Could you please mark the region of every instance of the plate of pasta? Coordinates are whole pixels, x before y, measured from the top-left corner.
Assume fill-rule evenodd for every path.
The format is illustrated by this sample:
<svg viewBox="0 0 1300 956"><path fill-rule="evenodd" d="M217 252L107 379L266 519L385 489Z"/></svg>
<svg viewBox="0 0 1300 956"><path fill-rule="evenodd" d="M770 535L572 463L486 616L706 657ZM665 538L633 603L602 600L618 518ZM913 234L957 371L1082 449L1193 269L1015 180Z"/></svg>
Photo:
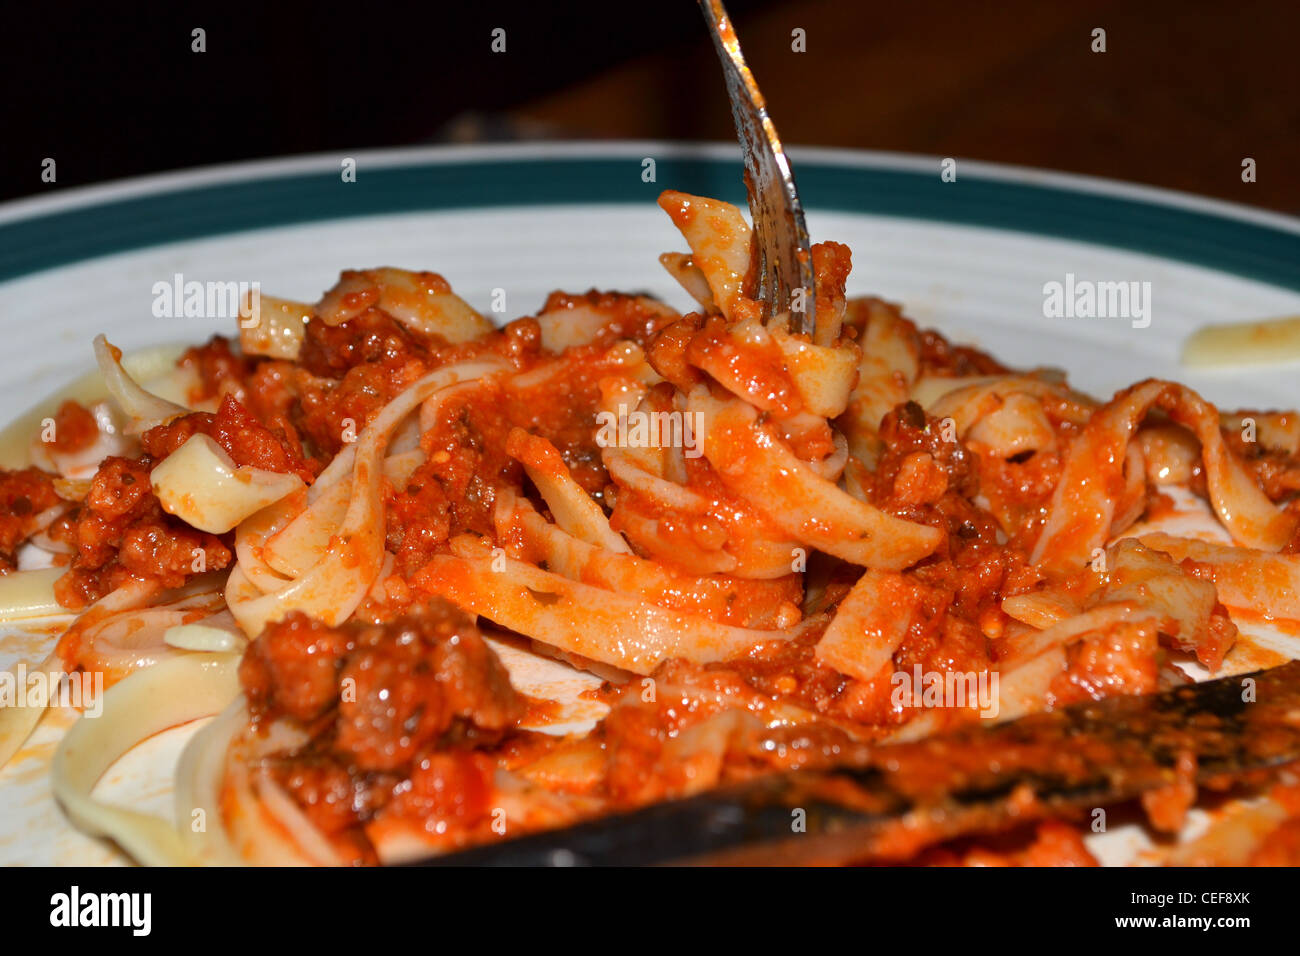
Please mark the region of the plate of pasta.
<svg viewBox="0 0 1300 956"><path fill-rule="evenodd" d="M962 162L954 180L936 159L816 150L793 151L815 246L817 333L761 320L735 148L642 143L398 151L242 165L84 190L0 209L0 323L12 344L0 358L0 626L0 863L396 864L578 823L779 771L822 766L856 744L885 745L1121 694L1144 694L1300 659L1300 424L1294 336L1277 320L1300 315L1300 222L1140 187ZM1251 791L1207 798L1185 781L1141 804L1145 814L1099 832L1085 820L1052 820L986 844L914 845L896 862L1163 863L1300 862L1300 775L1284 772ZM1196 331L1225 322L1237 327L1184 357Z"/></svg>

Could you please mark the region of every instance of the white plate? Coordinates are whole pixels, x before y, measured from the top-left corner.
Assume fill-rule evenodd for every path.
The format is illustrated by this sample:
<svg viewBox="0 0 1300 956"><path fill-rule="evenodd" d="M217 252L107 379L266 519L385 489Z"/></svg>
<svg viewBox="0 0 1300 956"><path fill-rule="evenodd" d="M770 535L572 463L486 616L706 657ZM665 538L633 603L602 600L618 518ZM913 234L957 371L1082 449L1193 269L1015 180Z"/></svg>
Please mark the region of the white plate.
<svg viewBox="0 0 1300 956"><path fill-rule="evenodd" d="M235 166L80 190L0 208L0 328L9 347L0 351L0 419L13 419L29 404L93 366L90 341L101 330L124 349L231 333L232 321L154 317L154 285L179 273L187 280L259 282L268 294L314 301L343 268L388 265L438 270L469 302L488 312L495 290L505 290L506 319L536 311L551 289L649 290L685 310L687 299L656 263L658 253L685 245L654 201L661 188L676 188L743 201L736 147L681 147L649 143L439 149L356 154L357 182L343 183L339 155ZM937 159L819 150L794 150L813 239L845 242L855 254L849 294L877 294L902 303L913 318L961 343L977 344L1012 365L1065 367L1076 386L1101 396L1148 376L1177 378L1224 407L1292 407L1300 403L1296 366L1192 373L1176 363L1183 338L1203 323L1300 315L1300 221L1156 190L974 163L960 163L957 182L942 183ZM0 773L0 863L98 863L119 860L116 850L72 831L49 796L45 767L69 715L49 715L21 757ZM1081 280L1150 282L1152 321L1143 329L1126 319L1045 319L1043 285L1069 275ZM112 770L103 791L168 813L166 774L190 728L181 728L147 743ZM34 653L29 641L0 637L0 667ZM646 158L655 160L656 182L642 181Z"/></svg>

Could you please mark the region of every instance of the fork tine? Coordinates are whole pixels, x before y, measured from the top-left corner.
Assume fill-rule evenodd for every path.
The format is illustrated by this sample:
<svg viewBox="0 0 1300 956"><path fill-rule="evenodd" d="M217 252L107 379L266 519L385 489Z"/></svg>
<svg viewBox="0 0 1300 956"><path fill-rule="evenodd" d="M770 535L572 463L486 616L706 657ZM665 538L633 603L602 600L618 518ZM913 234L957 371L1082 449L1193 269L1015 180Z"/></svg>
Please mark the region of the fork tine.
<svg viewBox="0 0 1300 956"><path fill-rule="evenodd" d="M771 322L790 310L796 287L804 290L802 311L789 315L794 330L815 337L815 278L812 265L811 244L790 165L751 71L746 64L735 31L721 0L698 0L724 71L737 134L744 152L754 242L759 251L760 274L755 285L763 302L764 321Z"/></svg>

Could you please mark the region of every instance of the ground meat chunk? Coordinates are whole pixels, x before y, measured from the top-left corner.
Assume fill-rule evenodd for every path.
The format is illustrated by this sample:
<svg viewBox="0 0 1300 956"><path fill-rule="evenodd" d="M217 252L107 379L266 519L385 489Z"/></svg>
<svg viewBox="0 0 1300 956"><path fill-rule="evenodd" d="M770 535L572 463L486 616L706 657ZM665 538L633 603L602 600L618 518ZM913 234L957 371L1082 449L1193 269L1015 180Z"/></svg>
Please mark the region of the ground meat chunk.
<svg viewBox="0 0 1300 956"><path fill-rule="evenodd" d="M282 431L277 433L264 425L240 402L228 393L223 400L216 415L198 412L183 416L171 422L148 430L141 437L142 447L152 459L162 459L173 453L196 434L206 434L219 444L237 465L253 467L276 472L297 474L309 482L314 472L304 460L296 436L290 437Z"/></svg>
<svg viewBox="0 0 1300 956"><path fill-rule="evenodd" d="M193 372L199 383L189 398L195 403L212 399L219 395L230 394L241 399L246 395L248 377L254 364L254 359L236 353L229 338L214 335L205 345L188 348L177 364Z"/></svg>
<svg viewBox="0 0 1300 956"><path fill-rule="evenodd" d="M141 444L143 449L152 459L159 460L166 458L180 448L192 437L197 434L210 435L215 415L203 412L196 412L175 419L165 424L159 425L145 431L141 436Z"/></svg>
<svg viewBox="0 0 1300 956"><path fill-rule="evenodd" d="M965 346L954 345L934 330L924 330L919 333L921 346L920 359L922 373L958 377L1005 374L1010 370L991 356L977 349Z"/></svg>
<svg viewBox="0 0 1300 956"><path fill-rule="evenodd" d="M340 379L351 369L361 365L372 365L404 360L413 355L426 354L425 350L412 334L386 313L376 308L371 308L335 327L320 321L307 322L305 336L299 356L299 364L313 375L325 378Z"/></svg>
<svg viewBox="0 0 1300 956"><path fill-rule="evenodd" d="M136 577L152 577L168 588L182 586L191 574L223 568L230 562L230 551L214 536L191 528L175 520L160 518L136 523L124 531L117 557L119 566Z"/></svg>
<svg viewBox="0 0 1300 956"><path fill-rule="evenodd" d="M307 758L295 761L281 768L281 778L287 790L305 807L309 807L311 821L326 834L334 835L354 826L358 815L367 816L377 809L374 798L383 792L376 788L359 785L344 767L327 760Z"/></svg>
<svg viewBox="0 0 1300 956"><path fill-rule="evenodd" d="M360 365L348 370L340 382L301 374L299 383L300 399L298 407L293 410L294 426L324 460L328 460L356 437L385 405L422 376L429 369L421 360L413 358L408 361L397 359L390 362Z"/></svg>
<svg viewBox="0 0 1300 956"><path fill-rule="evenodd" d="M272 757L270 767L279 782L347 860L376 862L364 827L381 815L414 818L432 832L453 824L456 831L488 823L497 759L481 748L498 743L525 714L524 699L512 688L506 670L468 616L439 600L411 610L406 616L379 625L356 621L334 628L296 611L268 626L246 651L239 674L256 725L278 718L294 719L309 736L305 745Z"/></svg>
<svg viewBox="0 0 1300 956"><path fill-rule="evenodd" d="M182 586L191 575L226 568L234 555L217 536L194 529L163 511L150 486L151 461L108 456L97 470L84 501L50 530L52 536L70 543L76 549L68 572L56 583L55 596L64 607L79 609L119 587L129 579L152 580L167 588Z"/></svg>
<svg viewBox="0 0 1300 956"><path fill-rule="evenodd" d="M467 616L440 602L415 609L404 617L382 624L353 623L333 628L295 612L272 624L248 648L239 673L255 717L286 715L308 724L332 711L326 725L314 726L321 745L330 748L339 761L364 771L395 771L410 767L413 761L459 723L458 739L465 739L467 730L493 732L511 728L522 712L523 701L510 684L507 671Z"/></svg>
<svg viewBox="0 0 1300 956"><path fill-rule="evenodd" d="M475 631L462 633L458 631L434 648L434 664L451 712L482 728L498 730L512 726L518 715L518 697L510 683L508 674L495 653Z"/></svg>
<svg viewBox="0 0 1300 956"><path fill-rule="evenodd" d="M648 361L659 375L682 391L688 391L692 387L705 381L705 376L691 364L687 357L688 348L704 324L704 317L696 313L692 313L661 329L650 342L647 354Z"/></svg>
<svg viewBox="0 0 1300 956"><path fill-rule="evenodd" d="M409 574L426 564L451 536L468 531L484 534L494 533L493 513L497 486L519 482L522 468L505 453L505 436L511 428L510 421L493 401L479 402L480 392L458 405L449 402L437 424L422 437L421 443L428 457L410 476L404 488L392 490L387 507L387 548L396 555L399 573Z"/></svg>
<svg viewBox="0 0 1300 956"><path fill-rule="evenodd" d="M968 498L979 490L974 457L956 436L945 430L944 423L927 415L915 401L898 405L881 422L880 436L885 448L875 474L876 499L884 503L892 498L905 503L926 503L935 501L950 489ZM935 484L935 488L914 488L918 485ZM921 456L925 457L927 468L920 467ZM937 492L917 495L921 490Z"/></svg>
<svg viewBox="0 0 1300 956"><path fill-rule="evenodd" d="M86 408L74 401L69 400L62 403L56 413L54 420L54 433L51 447L53 451L64 454L70 454L89 448L99 435L99 428L95 418Z"/></svg>
<svg viewBox="0 0 1300 956"><path fill-rule="evenodd" d="M149 478L150 468L147 462L113 456L105 459L93 478L85 500L86 507L98 518L105 522L110 522L143 515L147 511L151 488Z"/></svg>
<svg viewBox="0 0 1300 956"><path fill-rule="evenodd" d="M495 771L495 762L489 755L474 751L440 751L425 755L416 763L409 779L409 786L404 786L390 807L394 813L423 820L426 828L435 828L453 820L460 827L469 826L484 818L491 811L492 777Z"/></svg>
<svg viewBox="0 0 1300 956"><path fill-rule="evenodd" d="M1077 642L1069 647L1067 669L1052 680L1051 692L1060 704L1068 704L1120 694L1140 694L1154 692L1157 688L1159 666L1156 654L1157 646L1154 629L1131 623L1125 623Z"/></svg>
<svg viewBox="0 0 1300 956"><path fill-rule="evenodd" d="M456 831L485 824L493 802L493 777L498 761L481 747L499 743L525 713L524 700L513 688L505 668L469 618L453 607L437 600L388 623L372 624L358 620L333 628L296 611L268 626L246 651L238 672L256 725L280 718L294 719L308 735L307 744L269 759L276 779L344 857L359 863L377 861L364 827L379 816L415 818L434 830L454 822Z"/></svg>
<svg viewBox="0 0 1300 956"><path fill-rule="evenodd" d="M240 667L240 676L251 705L256 710L276 709L302 721L313 720L336 703L338 696L338 672L345 656L352 646L349 635L339 629L329 627L296 610L268 627L257 641L250 645Z"/></svg>
<svg viewBox="0 0 1300 956"><path fill-rule="evenodd" d="M409 763L420 749L430 743L450 726L452 715L437 674L420 640L403 635L396 640L382 640L360 649L350 657L342 673L344 692L339 707L336 748L359 767L366 770L392 770Z"/></svg>
<svg viewBox="0 0 1300 956"><path fill-rule="evenodd" d="M53 488L54 476L35 468L11 471L0 470L0 574L15 570L17 551L22 544L36 529L35 522L38 515L58 503L59 499Z"/></svg>

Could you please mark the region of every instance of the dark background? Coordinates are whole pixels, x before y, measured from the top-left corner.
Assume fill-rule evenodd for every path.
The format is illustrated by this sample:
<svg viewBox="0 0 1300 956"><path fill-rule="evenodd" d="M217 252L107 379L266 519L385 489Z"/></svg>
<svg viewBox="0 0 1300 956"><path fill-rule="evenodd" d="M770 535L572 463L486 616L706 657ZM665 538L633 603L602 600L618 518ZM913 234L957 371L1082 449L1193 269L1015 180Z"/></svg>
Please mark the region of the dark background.
<svg viewBox="0 0 1300 956"><path fill-rule="evenodd" d="M0 115L0 199L36 194L114 178L249 158L418 143L546 138L654 138L730 140L733 136L721 75L693 0L601 0L326 5L271 1L260 5L204 4L70 6L50 3L6 6ZM883 149L1031 165L1137 181L1300 214L1300 6L1297 0L1210 2L1163 0L1014 0L938 3L730 0L740 37L786 143ZM490 52L490 32L499 25L507 30L507 53ZM1258 161L1258 182L1241 182L1241 161L1249 155ZM57 184L40 182L42 158L57 159ZM1107 29L1107 53L1090 52L1092 28ZM193 27L207 30L207 53L190 52ZM807 53L791 52L791 29L807 33Z"/></svg>

